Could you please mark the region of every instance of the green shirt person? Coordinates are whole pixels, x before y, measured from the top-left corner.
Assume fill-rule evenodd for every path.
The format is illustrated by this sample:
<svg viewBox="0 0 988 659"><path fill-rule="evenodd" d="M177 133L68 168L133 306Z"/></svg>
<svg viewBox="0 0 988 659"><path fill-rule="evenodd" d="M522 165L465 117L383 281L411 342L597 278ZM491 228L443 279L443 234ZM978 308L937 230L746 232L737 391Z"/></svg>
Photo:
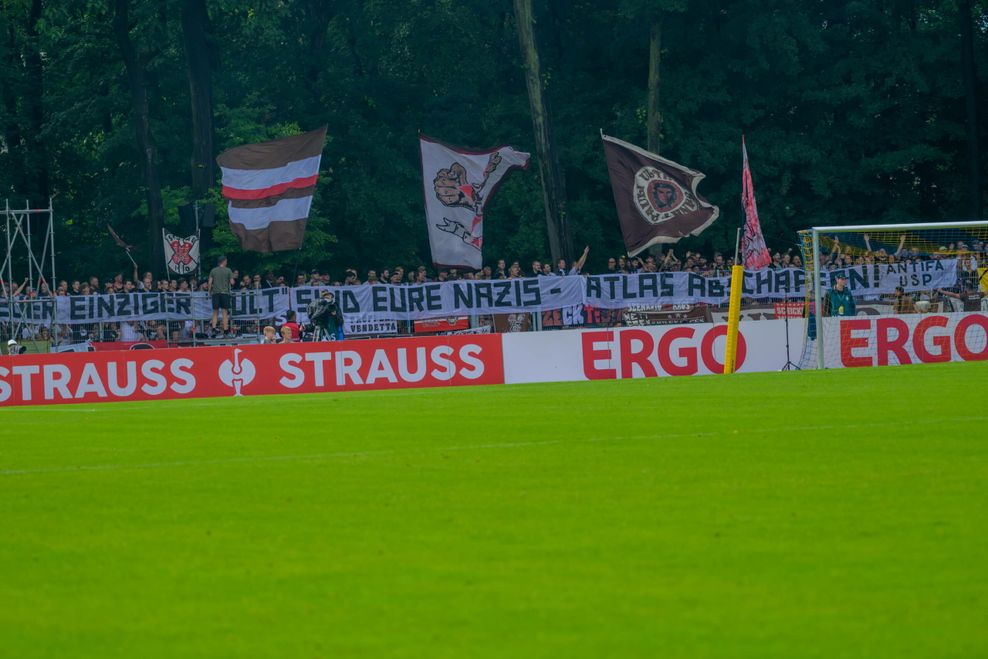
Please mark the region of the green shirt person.
<svg viewBox="0 0 988 659"><path fill-rule="evenodd" d="M825 316L856 316L856 306L852 295L847 285L847 277L844 273L837 274L835 286L828 291L824 301Z"/></svg>
<svg viewBox="0 0 988 659"><path fill-rule="evenodd" d="M222 327L225 334L229 329L229 317L231 305L231 284L233 276L232 270L227 267L227 256L221 256L218 260L217 266L212 269L209 274L207 288L212 298L212 307L211 328L215 333L217 325L218 315L222 309Z"/></svg>

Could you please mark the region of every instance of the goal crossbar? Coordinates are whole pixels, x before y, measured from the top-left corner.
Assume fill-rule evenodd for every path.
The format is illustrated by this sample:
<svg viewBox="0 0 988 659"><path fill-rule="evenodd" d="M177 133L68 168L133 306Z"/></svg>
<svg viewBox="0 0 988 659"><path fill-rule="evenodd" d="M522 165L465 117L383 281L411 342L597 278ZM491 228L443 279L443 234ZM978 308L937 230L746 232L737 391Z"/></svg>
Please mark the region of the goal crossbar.
<svg viewBox="0 0 988 659"><path fill-rule="evenodd" d="M864 232L926 230L961 228L967 228L979 226L983 227L987 223L983 221L970 221L923 223L888 224L870 225L852 225L812 227L811 232Z"/></svg>

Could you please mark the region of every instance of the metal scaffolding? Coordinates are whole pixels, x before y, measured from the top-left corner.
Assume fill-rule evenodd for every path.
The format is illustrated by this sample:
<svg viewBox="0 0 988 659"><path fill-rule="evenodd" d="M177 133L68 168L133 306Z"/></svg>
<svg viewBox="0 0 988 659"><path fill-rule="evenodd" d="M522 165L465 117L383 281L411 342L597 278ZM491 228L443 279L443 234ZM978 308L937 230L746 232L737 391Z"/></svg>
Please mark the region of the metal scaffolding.
<svg viewBox="0 0 988 659"><path fill-rule="evenodd" d="M23 323L19 314L15 313L15 292L24 284L23 293L30 289L37 290L43 282L48 286L49 296L53 298L57 283L55 269L54 224L52 199L46 208L32 208L26 201L23 208L12 208L9 200L5 200L4 207L0 212L5 230L5 243L6 250L0 276L5 282L3 293L7 303L7 318L0 317L0 322L7 321L7 337L19 338Z"/></svg>

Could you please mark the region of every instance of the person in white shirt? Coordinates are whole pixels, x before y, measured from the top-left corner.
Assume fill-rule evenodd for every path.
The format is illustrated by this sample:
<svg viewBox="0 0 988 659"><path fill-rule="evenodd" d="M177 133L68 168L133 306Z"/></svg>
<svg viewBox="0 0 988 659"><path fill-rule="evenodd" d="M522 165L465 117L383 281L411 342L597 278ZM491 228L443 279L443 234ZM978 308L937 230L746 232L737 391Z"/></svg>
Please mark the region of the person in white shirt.
<svg viewBox="0 0 988 659"><path fill-rule="evenodd" d="M143 335L136 329L135 324L131 321L126 321L120 324L120 340L123 342L130 342L143 341L144 339Z"/></svg>

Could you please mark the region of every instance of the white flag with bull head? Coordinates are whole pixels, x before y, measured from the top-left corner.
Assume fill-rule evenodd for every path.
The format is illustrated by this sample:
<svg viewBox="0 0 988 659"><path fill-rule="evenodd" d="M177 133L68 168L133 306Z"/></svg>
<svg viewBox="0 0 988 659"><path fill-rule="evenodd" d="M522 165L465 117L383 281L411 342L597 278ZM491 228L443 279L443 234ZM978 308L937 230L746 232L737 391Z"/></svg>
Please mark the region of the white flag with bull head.
<svg viewBox="0 0 988 659"><path fill-rule="evenodd" d="M420 135L420 141L427 224L433 263L438 267L452 267L478 269L482 268L483 224L485 207L505 174L513 168L527 168L531 154L518 151L508 145L480 152L470 151L444 144L424 135Z"/></svg>

